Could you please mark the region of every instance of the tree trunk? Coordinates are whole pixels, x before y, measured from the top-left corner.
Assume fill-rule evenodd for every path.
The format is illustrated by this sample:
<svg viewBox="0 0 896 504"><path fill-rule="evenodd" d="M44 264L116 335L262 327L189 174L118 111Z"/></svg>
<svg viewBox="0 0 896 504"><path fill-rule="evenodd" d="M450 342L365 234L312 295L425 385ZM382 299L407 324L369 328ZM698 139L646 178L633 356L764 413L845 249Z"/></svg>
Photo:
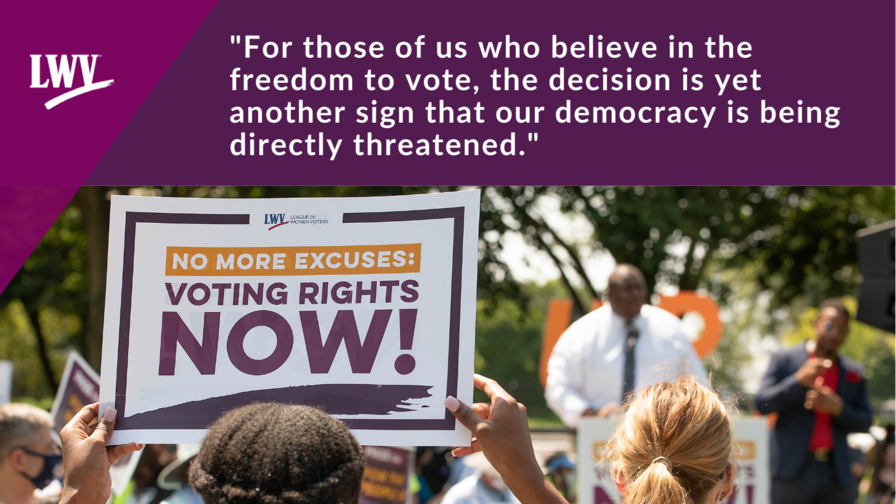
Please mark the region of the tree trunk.
<svg viewBox="0 0 896 504"><path fill-rule="evenodd" d="M591 280L585 269L583 264L579 256L578 251L561 239L553 229L543 220L537 221L547 233L552 237L554 241L561 245L570 257L573 262L573 267L580 276L594 299L599 299L600 295L596 289L595 285Z"/></svg>
<svg viewBox="0 0 896 504"><path fill-rule="evenodd" d="M96 369L101 370L102 340L108 247L108 235L110 206L105 196L106 189L102 187L93 187L85 186L80 189L73 200L81 211L82 223L87 241L87 261L89 297L84 334L86 360Z"/></svg>
<svg viewBox="0 0 896 504"><path fill-rule="evenodd" d="M25 309L32 326L34 330L37 343L38 352L47 383L53 393L57 390L58 386L53 369L49 360L45 339L39 321L39 314L37 306L29 303L25 305Z"/></svg>
<svg viewBox="0 0 896 504"><path fill-rule="evenodd" d="M585 310L585 305L579 297L574 288L571 282L563 269L563 263L556 255L540 234L538 231L532 236L537 242L540 248L545 251L554 262L560 273L562 281L566 287L574 304L575 309L582 314L586 314L589 312Z"/></svg>

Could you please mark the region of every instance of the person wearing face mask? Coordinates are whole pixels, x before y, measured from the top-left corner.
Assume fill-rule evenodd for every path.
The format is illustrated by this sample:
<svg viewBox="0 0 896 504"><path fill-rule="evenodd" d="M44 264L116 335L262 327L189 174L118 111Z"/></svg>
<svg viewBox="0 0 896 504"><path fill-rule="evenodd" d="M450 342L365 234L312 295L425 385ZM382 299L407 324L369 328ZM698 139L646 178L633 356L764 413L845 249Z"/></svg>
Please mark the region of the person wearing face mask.
<svg viewBox="0 0 896 504"><path fill-rule="evenodd" d="M476 469L476 473L464 479L449 489L440 504L483 504L506 503L519 504L519 501L510 491L498 472L488 461L483 453L476 453L465 458L466 465Z"/></svg>
<svg viewBox="0 0 896 504"><path fill-rule="evenodd" d="M54 423L49 413L36 407L25 404L10 403L0 407L0 466L0 502L7 504L35 504L39 498L37 492L51 483L61 462L60 452L51 434Z"/></svg>
<svg viewBox="0 0 896 504"><path fill-rule="evenodd" d="M772 483L772 503L777 504L837 504L847 502L852 479L847 433L864 432L871 426L872 415L861 370L857 364L837 352L849 333L849 313L840 299L829 299L821 304L814 324L815 338L773 355L756 397L757 409L761 414L778 413L777 419L770 440Z"/></svg>
<svg viewBox="0 0 896 504"><path fill-rule="evenodd" d="M557 342L549 360L545 396L547 403L568 427L576 428L583 417L606 417L618 411L622 403L636 390L666 380L671 380L686 375L695 375L703 384L708 384L706 372L693 347L683 332L681 321L669 312L646 304L648 293L645 279L637 267L627 264L619 264L610 276L605 292L608 304L584 316L570 326Z"/></svg>

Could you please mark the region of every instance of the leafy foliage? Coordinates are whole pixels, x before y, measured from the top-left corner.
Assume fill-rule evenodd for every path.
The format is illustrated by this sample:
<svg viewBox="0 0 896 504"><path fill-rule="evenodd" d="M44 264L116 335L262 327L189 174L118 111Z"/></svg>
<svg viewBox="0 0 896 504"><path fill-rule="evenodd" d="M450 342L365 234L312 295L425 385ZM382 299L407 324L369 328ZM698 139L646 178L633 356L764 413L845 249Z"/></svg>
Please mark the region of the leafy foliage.
<svg viewBox="0 0 896 504"><path fill-rule="evenodd" d="M14 361L13 395L29 395L38 397L55 394L56 381L63 370L68 348L75 347L83 352L83 323L87 306L85 256L87 252L87 243L80 221L80 213L76 207L69 207L60 216L0 296L0 357Z"/></svg>
<svg viewBox="0 0 896 504"><path fill-rule="evenodd" d="M633 263L644 271L651 290L701 290L716 299L725 311L725 332L719 349L706 361L718 384L736 393L740 391L741 367L769 335L827 297L854 295L858 278L855 231L894 218L894 189L888 187L634 187L488 187L483 190L480 225L476 369L493 377L520 397L534 414L548 416L536 374L547 300L551 297L571 297L575 304L574 317L586 312L592 298L600 296L601 279L591 277L584 263L596 253L608 253L618 262ZM0 357L16 360L15 395L41 399L51 395L69 347L83 351L99 331L88 326L87 308L91 301L89 284L106 270L88 267L87 255L108 246L85 234L78 197L61 216L0 297ZM226 198L386 196L454 190L458 187L132 187L102 188L100 196L116 193L157 196ZM866 366L878 396L893 395L892 337L857 326L844 349ZM553 261L562 278L541 288L516 281L503 255L509 233L517 233ZM574 235L554 226L556 209L574 220ZM109 210L105 199L96 208Z"/></svg>
<svg viewBox="0 0 896 504"><path fill-rule="evenodd" d="M544 392L538 377L538 368L547 306L550 299L563 296L563 285L555 281L541 287L530 284L521 285L528 300L526 304L522 304L515 299L499 298L492 308L483 300L479 301L477 310L475 368L476 372L493 378L527 407L531 417L554 417L544 402ZM477 391L477 401L487 401L485 395Z"/></svg>

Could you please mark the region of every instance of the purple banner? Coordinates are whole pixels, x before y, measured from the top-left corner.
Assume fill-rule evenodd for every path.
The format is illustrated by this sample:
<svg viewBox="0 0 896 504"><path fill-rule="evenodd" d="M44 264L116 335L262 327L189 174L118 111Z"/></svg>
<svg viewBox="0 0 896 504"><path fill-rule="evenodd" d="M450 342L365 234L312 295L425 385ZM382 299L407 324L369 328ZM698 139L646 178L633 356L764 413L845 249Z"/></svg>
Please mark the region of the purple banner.
<svg viewBox="0 0 896 504"><path fill-rule="evenodd" d="M832 2L646 2L461 3L280 2L256 3L225 1L219 3L88 179L87 184L377 185L382 184L671 184L892 184L894 180L894 4L854 7ZM609 112L594 107L614 107L615 124Z"/></svg>
<svg viewBox="0 0 896 504"><path fill-rule="evenodd" d="M4 137L3 183L14 187L0 188L0 288L4 287L79 185L346 185L504 185L555 184L723 185L734 184L893 185L896 156L893 2L673 2L451 2L252 2L207 0L203 2L95 3L88 8L64 2L9 4L5 18L15 20L3 34L3 64L10 77L0 82L9 130Z"/></svg>

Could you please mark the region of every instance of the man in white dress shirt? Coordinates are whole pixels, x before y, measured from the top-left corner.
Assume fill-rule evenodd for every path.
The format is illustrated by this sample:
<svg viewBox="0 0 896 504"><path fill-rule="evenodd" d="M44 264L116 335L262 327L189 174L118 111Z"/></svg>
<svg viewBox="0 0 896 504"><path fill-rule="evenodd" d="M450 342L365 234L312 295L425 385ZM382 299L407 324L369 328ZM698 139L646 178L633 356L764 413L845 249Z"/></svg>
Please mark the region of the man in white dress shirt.
<svg viewBox="0 0 896 504"><path fill-rule="evenodd" d="M646 282L641 272L633 265L621 264L611 274L606 292L607 304L579 319L566 330L553 349L548 365L548 376L545 394L547 403L569 427L576 428L583 416L607 417L616 412L628 394L635 390L663 381L671 381L680 376L691 374L708 385L707 374L692 345L683 332L680 320L669 312L645 303L647 299Z"/></svg>

